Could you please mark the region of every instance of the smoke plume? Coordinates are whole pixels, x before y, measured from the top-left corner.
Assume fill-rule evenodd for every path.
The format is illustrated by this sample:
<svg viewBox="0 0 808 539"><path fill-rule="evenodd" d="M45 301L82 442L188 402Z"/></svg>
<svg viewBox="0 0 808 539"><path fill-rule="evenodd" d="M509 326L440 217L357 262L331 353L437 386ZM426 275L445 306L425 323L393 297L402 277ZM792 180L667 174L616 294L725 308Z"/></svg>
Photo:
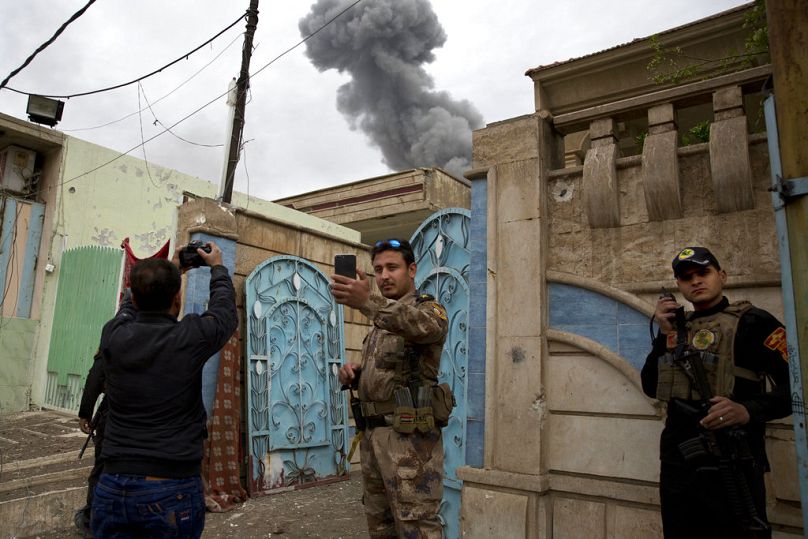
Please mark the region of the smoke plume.
<svg viewBox="0 0 808 539"><path fill-rule="evenodd" d="M337 108L350 122L352 128L360 128L381 149L384 163L394 170L418 167L438 166L457 175L469 168L471 160L471 130L483 126L482 116L471 103L465 100L455 101L446 91L433 91L434 82L422 66L434 60L432 50L445 44L446 35L428 0L366 0L337 19L307 43L307 55L320 71L331 69L349 73L353 79L338 89ZM347 6L346 0L319 0L299 23L300 32L305 36L315 31Z"/></svg>

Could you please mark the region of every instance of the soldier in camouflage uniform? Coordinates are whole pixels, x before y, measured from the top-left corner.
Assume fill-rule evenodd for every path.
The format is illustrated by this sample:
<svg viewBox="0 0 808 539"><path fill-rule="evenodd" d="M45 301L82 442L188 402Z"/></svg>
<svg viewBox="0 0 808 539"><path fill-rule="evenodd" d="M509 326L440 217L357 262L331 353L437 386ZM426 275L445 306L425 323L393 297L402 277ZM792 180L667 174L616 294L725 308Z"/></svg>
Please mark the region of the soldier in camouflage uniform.
<svg viewBox="0 0 808 539"><path fill-rule="evenodd" d="M442 497L443 451L440 422L432 422L431 408L418 405L419 387L436 388L441 353L448 326L446 310L430 296L417 294L414 283L416 268L412 249L407 241L387 240L376 244L371 254L376 283L382 295L370 291L370 282L364 272L357 271L357 280L335 275L331 290L337 302L358 309L374 323L364 342L361 366L347 362L339 372L340 383L351 385L361 372L358 387L366 428L360 445L365 509L370 538L439 538L443 536L438 511ZM401 406L408 395L413 399L411 406Z"/></svg>

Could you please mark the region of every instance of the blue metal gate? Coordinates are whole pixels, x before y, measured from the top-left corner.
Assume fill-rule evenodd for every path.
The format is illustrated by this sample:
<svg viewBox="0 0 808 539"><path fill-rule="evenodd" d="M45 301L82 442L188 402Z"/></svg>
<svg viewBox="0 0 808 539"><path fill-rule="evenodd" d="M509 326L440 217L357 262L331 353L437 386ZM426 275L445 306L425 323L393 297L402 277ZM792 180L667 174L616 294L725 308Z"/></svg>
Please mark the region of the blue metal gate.
<svg viewBox="0 0 808 539"><path fill-rule="evenodd" d="M342 307L335 303L329 291L329 279L311 263L293 256L277 256L262 262L246 280L247 331L247 424L250 491L255 495L283 489L304 487L346 477L348 422L346 402L337 378L337 372L344 359Z"/></svg>
<svg viewBox="0 0 808 539"><path fill-rule="evenodd" d="M469 239L470 221L470 211L458 208L448 208L435 213L422 223L411 239L417 266L416 285L422 293L431 294L446 308L449 322L449 331L442 354L438 381L449 383L457 403L447 426L443 430L444 452L444 495L440 513L444 523L444 536L448 539L459 538L459 520L462 482L456 476L456 468L465 464L467 374L468 360L467 350L468 330L470 243Z"/></svg>

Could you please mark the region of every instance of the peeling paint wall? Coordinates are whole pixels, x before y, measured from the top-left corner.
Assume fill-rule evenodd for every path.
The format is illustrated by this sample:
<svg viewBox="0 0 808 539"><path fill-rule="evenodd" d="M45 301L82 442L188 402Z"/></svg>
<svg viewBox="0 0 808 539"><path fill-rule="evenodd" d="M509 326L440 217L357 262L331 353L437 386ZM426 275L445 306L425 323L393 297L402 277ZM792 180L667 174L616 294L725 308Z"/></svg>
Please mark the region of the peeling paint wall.
<svg viewBox="0 0 808 539"><path fill-rule="evenodd" d="M118 247L127 236L137 257L152 255L168 240L175 241L178 206L182 203L183 192L214 198L219 193L217 184L129 156L121 156L119 152L72 137L66 137L62 167L57 180L44 185L43 197L49 202L41 256L54 264L55 270L45 276L42 291L40 329L34 344L32 378L32 403L42 404L54 308L62 253L67 249L85 245ZM277 220L353 242L361 240L358 232L288 208L239 193L233 193L233 205ZM41 263L37 271L43 271Z"/></svg>

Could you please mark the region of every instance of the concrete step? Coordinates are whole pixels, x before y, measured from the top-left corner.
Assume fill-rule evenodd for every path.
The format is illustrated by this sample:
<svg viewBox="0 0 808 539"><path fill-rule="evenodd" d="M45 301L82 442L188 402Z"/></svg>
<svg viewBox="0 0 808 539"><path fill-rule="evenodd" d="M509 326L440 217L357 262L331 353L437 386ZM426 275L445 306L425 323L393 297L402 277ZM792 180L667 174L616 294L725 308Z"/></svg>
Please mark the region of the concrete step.
<svg viewBox="0 0 808 539"><path fill-rule="evenodd" d="M78 428L77 418L64 412L48 411L31 411L0 416L0 531L0 537L4 538L32 536L71 526L75 510L85 504L87 479L93 463L92 443L80 462L78 453L86 437Z"/></svg>

